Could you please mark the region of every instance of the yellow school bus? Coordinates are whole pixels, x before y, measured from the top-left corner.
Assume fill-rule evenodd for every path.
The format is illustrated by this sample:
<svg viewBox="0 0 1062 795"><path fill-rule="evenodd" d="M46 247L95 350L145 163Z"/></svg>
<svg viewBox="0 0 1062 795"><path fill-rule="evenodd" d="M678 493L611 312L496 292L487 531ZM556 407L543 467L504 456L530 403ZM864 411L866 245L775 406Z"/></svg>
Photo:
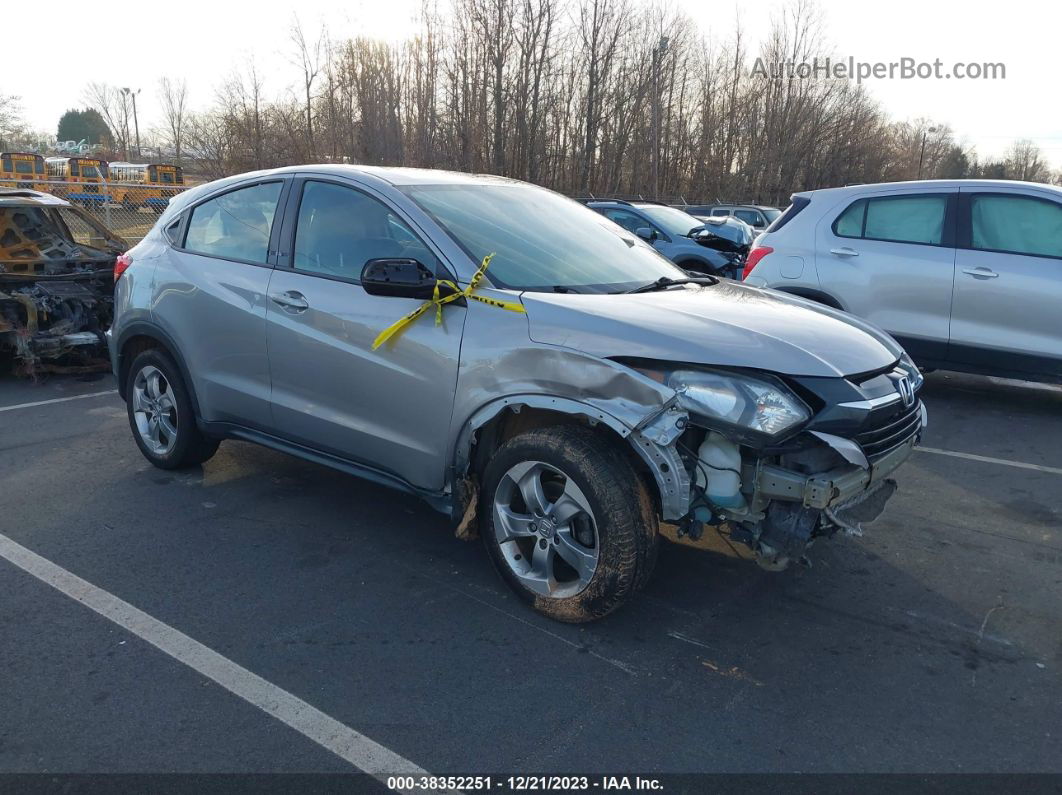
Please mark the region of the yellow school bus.
<svg viewBox="0 0 1062 795"><path fill-rule="evenodd" d="M44 157L38 154L15 152L0 152L0 187L13 187L37 190L44 190L47 177ZM12 180L18 184L12 185Z"/></svg>
<svg viewBox="0 0 1062 795"><path fill-rule="evenodd" d="M170 164L148 164L110 163L110 179L112 183L109 190L112 200L120 203L128 209L150 208L159 214L164 210L169 200L178 192L171 187L184 184L182 167Z"/></svg>
<svg viewBox="0 0 1062 795"><path fill-rule="evenodd" d="M48 191L62 197L73 203L93 209L101 209L108 199L105 184L108 178L108 162L101 159L76 156L48 157L45 161L49 178Z"/></svg>

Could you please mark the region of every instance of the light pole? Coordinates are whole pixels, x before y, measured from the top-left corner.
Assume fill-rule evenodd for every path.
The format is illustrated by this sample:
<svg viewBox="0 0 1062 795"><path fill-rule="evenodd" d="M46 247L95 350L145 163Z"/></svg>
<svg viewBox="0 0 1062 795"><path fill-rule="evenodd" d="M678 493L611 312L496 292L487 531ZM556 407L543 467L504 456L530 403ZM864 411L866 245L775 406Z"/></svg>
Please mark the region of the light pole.
<svg viewBox="0 0 1062 795"><path fill-rule="evenodd" d="M918 169L918 180L922 179L924 156L927 138L928 133L936 133L939 129L936 127L930 127L924 130L923 129Z"/></svg>
<svg viewBox="0 0 1062 795"><path fill-rule="evenodd" d="M661 36L657 47L652 52L652 141L653 145L652 156L652 189L654 199L659 199L659 167L661 123L660 114L660 67L662 58L667 49L669 39L665 36Z"/></svg>
<svg viewBox="0 0 1062 795"><path fill-rule="evenodd" d="M134 91L129 88L122 88L122 93L131 98L132 105L135 135L135 142L138 161L141 157L141 152L136 103L136 98L142 89L137 89ZM128 151L126 156L128 160Z"/></svg>

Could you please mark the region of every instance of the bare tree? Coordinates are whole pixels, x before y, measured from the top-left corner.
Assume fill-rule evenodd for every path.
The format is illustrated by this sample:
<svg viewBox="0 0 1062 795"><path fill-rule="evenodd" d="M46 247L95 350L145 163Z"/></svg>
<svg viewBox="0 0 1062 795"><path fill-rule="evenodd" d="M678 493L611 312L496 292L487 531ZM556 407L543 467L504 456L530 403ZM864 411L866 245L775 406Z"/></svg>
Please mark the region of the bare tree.
<svg viewBox="0 0 1062 795"><path fill-rule="evenodd" d="M764 73L755 63L807 63L834 54L812 0L786 0L757 51L750 49L739 24L728 25L726 38L700 36L687 16L644 0L447 0L424 0L420 16L409 39L396 46L366 38L310 43L296 19L292 34L299 77L291 91L267 94L253 66L223 83L214 110L196 119L197 148L210 151L210 168L226 173L327 157L334 161L426 166L495 173L527 179L564 192L643 196L655 192L669 200L785 203L793 191L842 184L916 178L920 159L924 176L1011 176L1047 180L1043 154L1020 141L1004 161L980 164L944 123L925 119L894 122L866 90L854 83L811 74ZM120 138L123 116L119 107L110 121ZM659 151L658 179L653 178L653 151Z"/></svg>
<svg viewBox="0 0 1062 795"><path fill-rule="evenodd" d="M296 49L296 58L302 72L302 91L304 98L305 122L305 131L311 157L316 160L316 149L314 135L313 104L313 85L321 71L321 55L324 44L324 35L323 31L312 45L308 42L300 22L296 16L290 31L290 38Z"/></svg>
<svg viewBox="0 0 1062 795"><path fill-rule="evenodd" d="M1040 182L1049 182L1051 178L1051 171L1043 156L1041 149L1029 139L1022 139L1015 142L1008 150L1006 156L1006 163L1009 178L1025 181Z"/></svg>
<svg viewBox="0 0 1062 795"><path fill-rule="evenodd" d="M232 138L226 120L221 114L214 112L202 113L189 116L187 131L187 137L189 152L195 159L198 167L210 180L228 175L235 170L232 156L235 143Z"/></svg>
<svg viewBox="0 0 1062 795"><path fill-rule="evenodd" d="M180 166L182 155L182 145L184 141L187 118L186 106L187 102L187 85L185 80L172 81L167 77L162 77L159 82L159 97L163 112L163 117L165 128L165 133L170 145L174 146L176 163Z"/></svg>
<svg viewBox="0 0 1062 795"><path fill-rule="evenodd" d="M121 152L124 159L129 160L129 144L131 136L130 123L132 119L132 102L130 94L108 84L92 82L84 90L84 99L88 106L98 111L112 132L117 147Z"/></svg>
<svg viewBox="0 0 1062 795"><path fill-rule="evenodd" d="M582 157L581 162L580 182L583 190L590 190L597 154L604 112L604 95L613 76L614 65L621 43L628 32L631 19L626 0L588 0L580 7L577 24L579 37L582 48L581 59L586 69Z"/></svg>
<svg viewBox="0 0 1062 795"><path fill-rule="evenodd" d="M7 147L10 141L22 133L24 126L21 117L22 108L19 96L0 94L0 146Z"/></svg>

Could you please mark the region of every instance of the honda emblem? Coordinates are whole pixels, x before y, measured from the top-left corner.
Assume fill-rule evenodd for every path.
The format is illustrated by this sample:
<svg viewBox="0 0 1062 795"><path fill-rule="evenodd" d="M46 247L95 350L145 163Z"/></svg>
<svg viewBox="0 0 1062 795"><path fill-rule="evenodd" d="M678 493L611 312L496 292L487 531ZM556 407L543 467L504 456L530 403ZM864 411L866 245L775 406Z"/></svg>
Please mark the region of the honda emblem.
<svg viewBox="0 0 1062 795"><path fill-rule="evenodd" d="M914 392L910 378L904 374L897 381L897 390L905 407L909 407L913 405L915 400Z"/></svg>

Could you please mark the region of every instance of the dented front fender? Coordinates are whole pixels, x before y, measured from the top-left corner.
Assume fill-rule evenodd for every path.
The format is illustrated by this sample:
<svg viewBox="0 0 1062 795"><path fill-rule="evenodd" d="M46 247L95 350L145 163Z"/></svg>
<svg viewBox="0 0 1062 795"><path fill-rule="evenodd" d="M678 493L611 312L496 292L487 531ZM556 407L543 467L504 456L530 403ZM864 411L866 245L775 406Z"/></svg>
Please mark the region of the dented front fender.
<svg viewBox="0 0 1062 795"><path fill-rule="evenodd" d="M475 432L509 408L517 410L525 406L586 418L589 422L603 424L629 443L646 464L658 486L665 520L678 518L688 512L689 480L673 443L688 421L687 413L674 405L675 392L667 386L616 362L562 346L534 342L529 338L526 317L516 313L489 311L470 311L467 317L451 428L453 479L460 479L468 469Z"/></svg>

